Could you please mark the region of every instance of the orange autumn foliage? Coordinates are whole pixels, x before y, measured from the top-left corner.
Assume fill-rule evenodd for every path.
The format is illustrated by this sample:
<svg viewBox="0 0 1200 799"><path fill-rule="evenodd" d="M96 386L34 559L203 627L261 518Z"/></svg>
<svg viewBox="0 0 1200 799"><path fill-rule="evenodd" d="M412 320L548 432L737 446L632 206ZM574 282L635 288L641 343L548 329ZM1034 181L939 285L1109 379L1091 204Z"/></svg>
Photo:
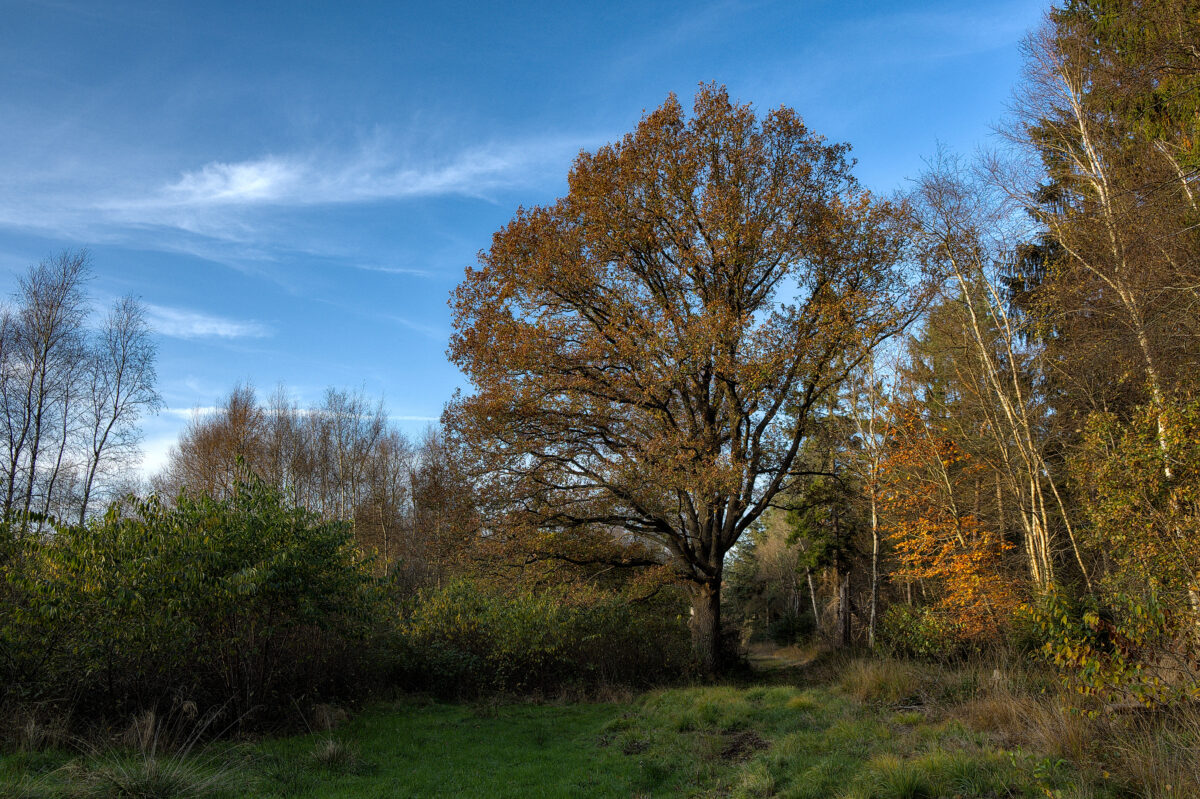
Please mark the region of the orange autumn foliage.
<svg viewBox="0 0 1200 799"><path fill-rule="evenodd" d="M690 589L695 650L704 672L716 671L725 555L766 510L807 481L802 455L822 407L847 378L849 368L906 327L921 306L923 287L902 266L912 225L905 207L874 198L854 181L847 146L827 143L787 107L759 115L748 105L733 102L723 87L701 88L690 117L674 95L621 140L577 157L568 177L568 194L551 204L518 210L453 294L454 330L448 354L474 387L448 404L443 421L478 459L478 492L495 500L487 523L508 538L527 537L530 555L545 556L548 543L574 552L599 532L620 530L637 540Z"/></svg>
<svg viewBox="0 0 1200 799"><path fill-rule="evenodd" d="M899 564L894 577L922 585L931 610L951 624L961 638L978 641L996 637L1021 602L1016 583L1004 573L1004 553L1013 548L1000 535L960 507L959 501L982 468L951 440L937 434L923 419L909 415L893 430L891 450L881 466L883 486L883 529Z"/></svg>

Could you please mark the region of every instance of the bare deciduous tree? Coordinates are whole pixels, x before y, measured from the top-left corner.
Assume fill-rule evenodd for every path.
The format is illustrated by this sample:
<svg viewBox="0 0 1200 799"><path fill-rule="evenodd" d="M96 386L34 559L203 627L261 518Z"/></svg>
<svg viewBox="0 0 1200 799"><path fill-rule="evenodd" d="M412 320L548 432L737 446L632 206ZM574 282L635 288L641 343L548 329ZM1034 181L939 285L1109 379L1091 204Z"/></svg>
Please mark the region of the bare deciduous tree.
<svg viewBox="0 0 1200 799"><path fill-rule="evenodd" d="M1045 592L1054 584L1055 517L1067 533L1075 559L1086 582L1089 576L1076 542L1068 512L1052 478L1044 452L1047 442L1041 431L1045 403L1032 388L1031 372L1037 372L1040 350L1022 346L1028 338L1010 312L1003 292L1001 271L1006 267L1005 256L1016 248L1003 207L990 201L986 189L970 180L953 159L945 159L922 177L915 198L920 223L918 237L927 259L949 280L951 294L962 311L961 321L966 350L960 366L976 373L962 382L962 386L977 393L987 432L993 437L1000 471L1010 485L1021 522L1031 580L1036 591Z"/></svg>
<svg viewBox="0 0 1200 799"><path fill-rule="evenodd" d="M84 461L79 512L80 524L86 518L97 480L108 466L130 461L135 454L140 432L135 424L143 414L156 412L163 404L156 390L156 349L141 303L128 296L118 300L105 319L85 368L87 381L86 404L82 414L81 428L85 442Z"/></svg>
<svg viewBox="0 0 1200 799"><path fill-rule="evenodd" d="M37 512L84 519L100 484L137 459L137 420L143 413L156 411L161 403L154 387L155 348L139 302L129 296L118 301L97 330L88 328L93 306L86 290L91 273L88 252L66 251L30 267L20 281L11 306L0 311L0 465L3 481L3 510L5 514Z"/></svg>

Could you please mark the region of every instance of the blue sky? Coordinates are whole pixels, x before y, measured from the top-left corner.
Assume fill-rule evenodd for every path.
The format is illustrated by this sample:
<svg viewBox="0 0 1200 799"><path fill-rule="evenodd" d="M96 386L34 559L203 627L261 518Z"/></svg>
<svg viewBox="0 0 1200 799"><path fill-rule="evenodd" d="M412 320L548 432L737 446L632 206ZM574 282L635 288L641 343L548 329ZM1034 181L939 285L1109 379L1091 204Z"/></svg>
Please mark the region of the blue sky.
<svg viewBox="0 0 1200 799"><path fill-rule="evenodd" d="M879 193L901 188L940 144L965 152L986 143L1020 72L1019 40L1041 20L1043 2L730 2L470 3L164 2L0 0L0 294L8 294L28 264L66 247L90 247L96 272L92 293L102 301L133 292L146 303L159 338L159 387L169 409L145 424L146 470L155 468L193 409L210 406L238 381L250 381L265 395L282 382L301 403L318 399L328 385L384 396L391 417L412 433L435 418L463 377L445 360L449 291L518 206L549 202L562 193L573 156L619 137L673 91L687 104L700 82L716 81L761 109L789 104L826 137L853 144L859 179Z"/></svg>

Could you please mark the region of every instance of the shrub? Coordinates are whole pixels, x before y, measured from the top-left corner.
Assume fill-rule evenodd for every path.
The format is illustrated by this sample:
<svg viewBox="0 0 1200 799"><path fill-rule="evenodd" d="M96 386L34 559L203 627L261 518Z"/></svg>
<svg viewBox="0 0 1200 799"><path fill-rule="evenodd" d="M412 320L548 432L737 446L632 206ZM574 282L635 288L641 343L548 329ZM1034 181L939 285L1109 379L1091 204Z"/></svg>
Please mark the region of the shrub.
<svg viewBox="0 0 1200 799"><path fill-rule="evenodd" d="M1064 684L1075 692L1111 703L1152 705L1194 698L1200 692L1195 672L1193 645L1169 607L1164 607L1152 585L1139 594L1114 593L1104 602L1094 596L1073 599L1055 591L1026 611L1045 642L1040 652L1059 669Z"/></svg>
<svg viewBox="0 0 1200 799"><path fill-rule="evenodd" d="M413 604L401 625L398 666L401 683L445 694L473 694L485 691L517 691L551 690L573 683L595 684L614 683L645 684L682 671L691 656L681 615L684 607L675 597L667 597L636 606L600 590L563 587L538 593L525 590L506 593L469 580L459 580Z"/></svg>
<svg viewBox="0 0 1200 799"><path fill-rule="evenodd" d="M899 604L890 607L881 615L878 632L878 645L883 652L894 657L937 661L960 660L980 650L980 643L965 634L961 627L945 614L934 608Z"/></svg>
<svg viewBox="0 0 1200 799"><path fill-rule="evenodd" d="M1200 587L1196 567L1200 555L1200 398L1184 395L1135 409L1126 422L1107 412L1090 415L1081 445L1069 464L1086 524L1081 526L1081 542L1104 556L1092 577L1093 595L1076 602L1058 592L1031 610L1044 642L1042 649L1061 670L1068 686L1110 702L1151 704L1200 696Z"/></svg>
<svg viewBox="0 0 1200 799"><path fill-rule="evenodd" d="M240 483L227 500L181 495L174 505L132 498L111 507L105 516L84 526L58 526L52 536L29 543L21 561L10 560L6 572L8 590L18 598L0 618L0 641L14 648L0 667L17 697L76 700L86 715L112 715L170 706L186 700L206 708L225 705L234 717L291 707L285 698L340 693L367 668L372 618L382 617L372 579L353 546L348 527L284 505L277 492L258 481Z"/></svg>

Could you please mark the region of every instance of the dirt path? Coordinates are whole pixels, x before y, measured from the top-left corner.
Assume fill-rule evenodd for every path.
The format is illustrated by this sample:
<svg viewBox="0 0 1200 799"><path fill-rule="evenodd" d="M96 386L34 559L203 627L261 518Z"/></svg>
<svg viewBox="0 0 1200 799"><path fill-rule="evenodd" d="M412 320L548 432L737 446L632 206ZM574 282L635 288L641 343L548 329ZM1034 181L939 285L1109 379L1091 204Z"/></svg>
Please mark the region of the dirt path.
<svg viewBox="0 0 1200 799"><path fill-rule="evenodd" d="M772 644L754 644L749 647L747 655L752 669L757 672L768 673L801 668L812 662L816 657L816 649L811 647L802 648L797 646L779 647Z"/></svg>

